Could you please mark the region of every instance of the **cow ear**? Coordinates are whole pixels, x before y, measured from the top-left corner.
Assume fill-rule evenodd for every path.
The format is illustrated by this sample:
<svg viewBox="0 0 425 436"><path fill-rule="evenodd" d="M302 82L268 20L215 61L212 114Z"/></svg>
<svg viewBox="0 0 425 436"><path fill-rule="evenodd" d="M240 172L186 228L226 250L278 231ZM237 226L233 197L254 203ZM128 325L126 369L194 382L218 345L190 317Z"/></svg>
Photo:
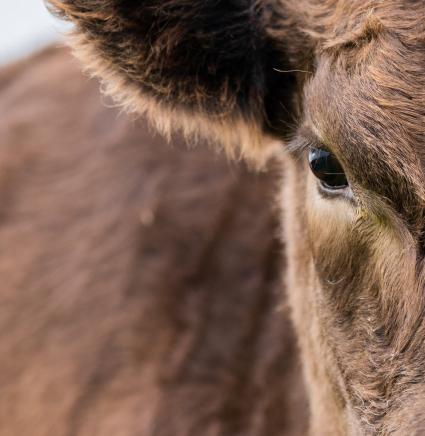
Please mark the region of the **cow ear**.
<svg viewBox="0 0 425 436"><path fill-rule="evenodd" d="M257 157L263 154L265 139L275 134L287 134L287 126L293 124L294 104L294 93L297 86L297 77L290 70L295 69L285 48L289 44L275 41L270 30L278 26L279 15L268 3L267 7L257 0L48 0L52 10L75 23L75 43L76 51L88 68L104 82L106 91L131 110L146 114L162 132L168 133L177 127L187 134L203 135L223 144L231 154L238 150L245 155Z"/></svg>

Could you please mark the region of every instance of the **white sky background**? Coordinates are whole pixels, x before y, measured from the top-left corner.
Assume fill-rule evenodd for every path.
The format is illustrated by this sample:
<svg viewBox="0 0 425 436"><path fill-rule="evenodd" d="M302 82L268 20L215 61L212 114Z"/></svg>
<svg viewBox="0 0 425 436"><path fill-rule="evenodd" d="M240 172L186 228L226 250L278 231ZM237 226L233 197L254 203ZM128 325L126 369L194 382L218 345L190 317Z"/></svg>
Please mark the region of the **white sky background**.
<svg viewBox="0 0 425 436"><path fill-rule="evenodd" d="M51 16L47 10L42 0L0 0L0 65L10 62L28 54L46 45L50 42L61 39L64 32L67 26Z"/></svg>

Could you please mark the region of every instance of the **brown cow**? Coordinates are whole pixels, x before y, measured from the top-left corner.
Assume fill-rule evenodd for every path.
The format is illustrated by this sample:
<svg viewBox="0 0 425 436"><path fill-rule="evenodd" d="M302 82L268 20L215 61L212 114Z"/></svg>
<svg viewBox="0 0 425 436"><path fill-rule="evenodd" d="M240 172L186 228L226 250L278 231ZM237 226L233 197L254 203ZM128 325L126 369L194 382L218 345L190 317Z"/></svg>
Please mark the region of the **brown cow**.
<svg viewBox="0 0 425 436"><path fill-rule="evenodd" d="M275 195L275 175L250 173L243 165L232 164L201 146L189 150L181 138L175 137L170 148L159 136L152 136L143 121L134 121L101 103L98 84L83 77L77 63L66 50L49 50L0 72L0 279L0 436L157 436L222 435L273 436L302 434L306 426L306 406L292 330L282 298L279 276L283 263L275 215L269 207Z"/></svg>
<svg viewBox="0 0 425 436"><path fill-rule="evenodd" d="M286 171L284 211L284 227L289 265L287 279L293 315L301 347L311 407L311 431L313 435L356 434L425 434L425 286L424 282L425 220L425 2L421 0L147 0L51 0L56 9L77 24L76 48L89 67L106 82L107 90L130 108L146 115L165 132L175 125L187 133L200 133L223 142L228 150L262 161L270 151L280 155ZM276 150L276 139L287 145Z"/></svg>

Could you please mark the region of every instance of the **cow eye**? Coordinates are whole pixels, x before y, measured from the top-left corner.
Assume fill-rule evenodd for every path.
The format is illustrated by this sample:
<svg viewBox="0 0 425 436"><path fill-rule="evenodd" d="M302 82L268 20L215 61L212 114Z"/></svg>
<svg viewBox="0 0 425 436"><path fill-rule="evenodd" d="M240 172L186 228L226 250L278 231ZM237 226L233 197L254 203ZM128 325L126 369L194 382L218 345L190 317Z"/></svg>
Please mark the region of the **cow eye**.
<svg viewBox="0 0 425 436"><path fill-rule="evenodd" d="M335 156L330 152L326 150L318 148L311 148L309 152L309 164L312 171L323 187L333 190L344 189L349 185L344 171L341 165Z"/></svg>

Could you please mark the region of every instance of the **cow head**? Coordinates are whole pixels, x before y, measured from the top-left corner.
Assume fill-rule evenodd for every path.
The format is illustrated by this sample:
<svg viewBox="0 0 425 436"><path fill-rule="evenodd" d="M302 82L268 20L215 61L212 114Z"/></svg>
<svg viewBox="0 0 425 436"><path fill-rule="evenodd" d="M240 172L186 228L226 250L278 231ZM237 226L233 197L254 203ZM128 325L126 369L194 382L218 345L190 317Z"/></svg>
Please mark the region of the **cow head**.
<svg viewBox="0 0 425 436"><path fill-rule="evenodd" d="M271 151L279 156L286 173L283 181L286 203L282 205L289 268L288 278L293 315L300 342L310 394L312 434L418 434L425 431L425 265L425 172L425 6L423 0L143 0L51 0L50 5L59 13L76 23L75 48L91 71L103 79L106 90L128 108L147 115L163 133L178 128L191 135L203 135L223 144L230 154L240 154L261 163Z"/></svg>

